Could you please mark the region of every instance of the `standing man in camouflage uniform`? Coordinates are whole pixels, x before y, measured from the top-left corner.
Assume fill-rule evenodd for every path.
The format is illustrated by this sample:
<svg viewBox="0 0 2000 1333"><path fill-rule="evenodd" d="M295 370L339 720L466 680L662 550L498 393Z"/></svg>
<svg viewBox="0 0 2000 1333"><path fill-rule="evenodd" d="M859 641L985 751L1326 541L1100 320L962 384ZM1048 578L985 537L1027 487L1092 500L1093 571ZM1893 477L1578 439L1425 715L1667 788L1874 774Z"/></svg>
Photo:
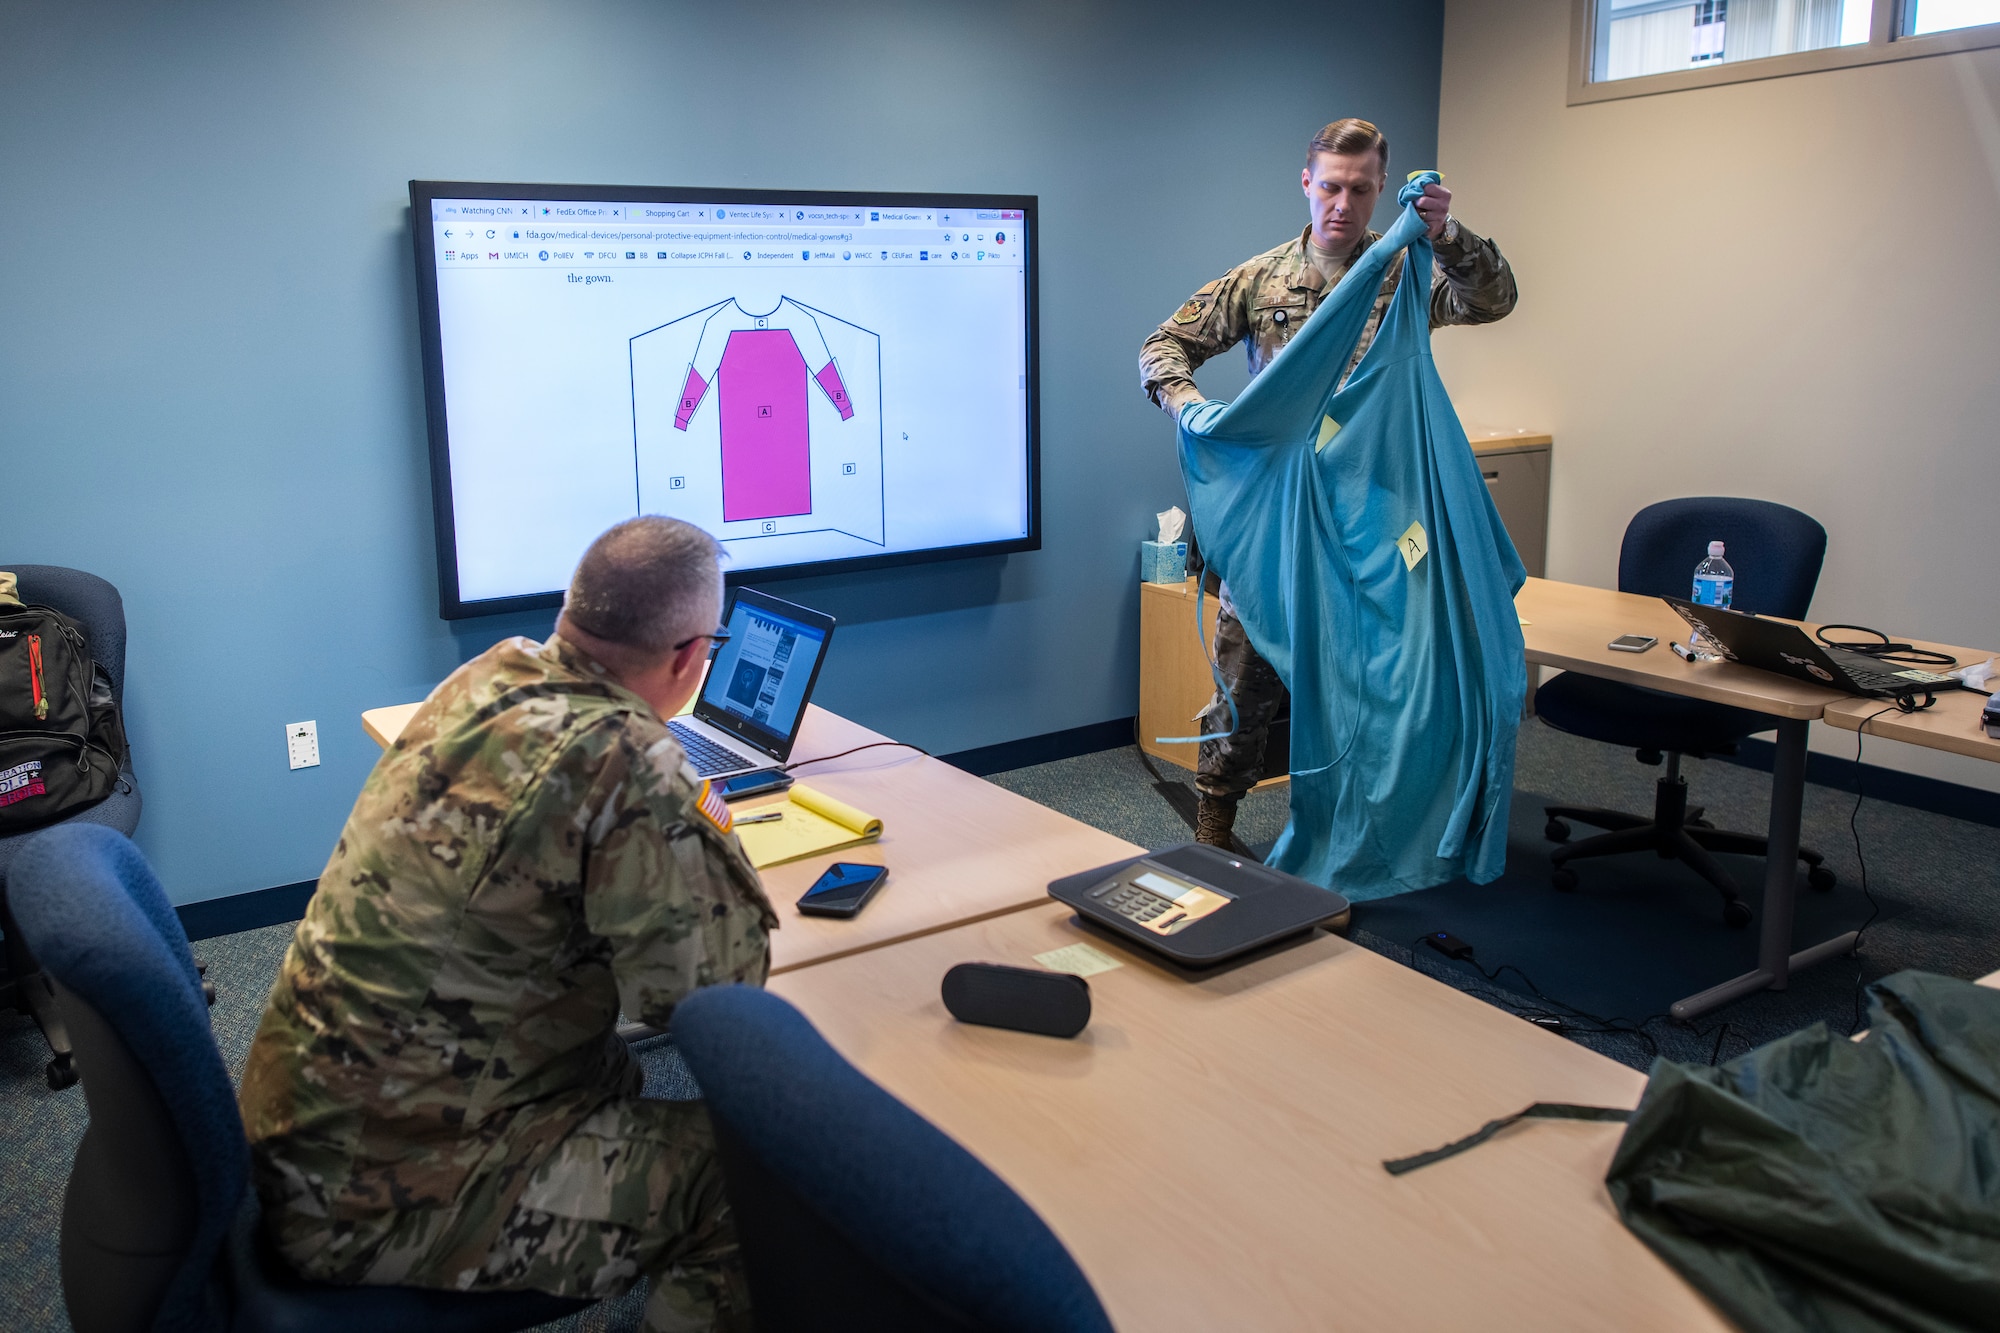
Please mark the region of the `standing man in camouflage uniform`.
<svg viewBox="0 0 2000 1333"><path fill-rule="evenodd" d="M1310 141L1302 181L1311 221L1301 235L1244 263L1202 287L1144 341L1139 362L1145 394L1177 421L1184 407L1205 400L1192 377L1197 366L1247 339L1250 374L1259 374L1317 308L1357 257L1381 237L1366 226L1387 184L1389 144L1373 123L1350 118L1329 123ZM1219 846L1231 846L1237 803L1261 776L1270 726L1285 700L1284 685L1249 642L1229 600L1227 587L1210 585L1220 598L1215 644L1217 664L1241 717L1236 734L1199 745L1197 840ZM1416 207L1426 220L1437 263L1431 278L1431 326L1493 322L1513 310L1517 293L1512 271L1494 244L1468 231L1450 213L1451 192L1441 184L1430 184ZM1352 371L1374 339L1404 266L1401 254L1390 266L1343 378ZM1227 729L1228 702L1218 692L1202 716L1216 732Z"/></svg>
<svg viewBox="0 0 2000 1333"><path fill-rule="evenodd" d="M461 667L434 692L370 774L287 954L252 1049L240 1096L268 1233L294 1269L315 1280L606 1297L650 1277L647 1330L748 1328L748 1313L709 1122L702 1104L641 1099L642 1072L614 1030L619 1012L664 1027L678 1001L701 985L764 982L774 913L718 799L688 765L664 724L699 685L721 610L720 548L704 531L676 520L648 516L617 525L595 541L579 565L549 642L510 638Z"/></svg>

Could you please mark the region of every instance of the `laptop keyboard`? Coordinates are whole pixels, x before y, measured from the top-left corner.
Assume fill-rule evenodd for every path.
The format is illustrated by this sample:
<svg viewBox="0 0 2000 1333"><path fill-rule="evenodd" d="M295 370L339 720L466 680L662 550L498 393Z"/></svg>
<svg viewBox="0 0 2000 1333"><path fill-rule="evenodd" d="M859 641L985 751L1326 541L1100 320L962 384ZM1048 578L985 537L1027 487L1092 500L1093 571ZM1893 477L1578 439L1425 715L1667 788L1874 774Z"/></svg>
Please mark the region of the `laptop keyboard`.
<svg viewBox="0 0 2000 1333"><path fill-rule="evenodd" d="M1829 655L1861 688L1882 693L1901 693L1924 689L1942 683L1954 683L1951 677L1919 669L1901 668L1894 673L1881 670L1874 659L1862 654L1830 649Z"/></svg>
<svg viewBox="0 0 2000 1333"><path fill-rule="evenodd" d="M755 766L754 762L739 753L712 741L679 722L671 721L667 724L699 776L707 777L725 771Z"/></svg>

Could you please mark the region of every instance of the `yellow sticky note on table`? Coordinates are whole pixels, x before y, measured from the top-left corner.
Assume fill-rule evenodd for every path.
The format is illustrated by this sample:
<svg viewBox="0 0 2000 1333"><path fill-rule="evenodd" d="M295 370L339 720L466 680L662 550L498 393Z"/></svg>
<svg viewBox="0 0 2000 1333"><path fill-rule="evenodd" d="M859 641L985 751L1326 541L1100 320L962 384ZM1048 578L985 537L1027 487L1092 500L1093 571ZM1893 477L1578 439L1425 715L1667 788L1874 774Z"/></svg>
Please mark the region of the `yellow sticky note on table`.
<svg viewBox="0 0 2000 1333"><path fill-rule="evenodd" d="M800 783L789 790L784 801L742 811L733 827L753 865L759 869L819 853L858 845L881 837L883 821ZM753 823L743 822L746 817L775 812L781 817L773 821Z"/></svg>
<svg viewBox="0 0 2000 1333"><path fill-rule="evenodd" d="M1412 523L1408 529L1397 539L1397 547L1408 570L1412 570L1428 554L1428 536L1420 521Z"/></svg>
<svg viewBox="0 0 2000 1333"><path fill-rule="evenodd" d="M1064 972L1084 978L1124 966L1121 961L1087 943L1077 943L1035 955L1034 961L1053 971Z"/></svg>
<svg viewBox="0 0 2000 1333"><path fill-rule="evenodd" d="M1315 448L1315 452L1322 451L1338 432L1341 428L1340 424L1329 416L1323 416L1318 432Z"/></svg>

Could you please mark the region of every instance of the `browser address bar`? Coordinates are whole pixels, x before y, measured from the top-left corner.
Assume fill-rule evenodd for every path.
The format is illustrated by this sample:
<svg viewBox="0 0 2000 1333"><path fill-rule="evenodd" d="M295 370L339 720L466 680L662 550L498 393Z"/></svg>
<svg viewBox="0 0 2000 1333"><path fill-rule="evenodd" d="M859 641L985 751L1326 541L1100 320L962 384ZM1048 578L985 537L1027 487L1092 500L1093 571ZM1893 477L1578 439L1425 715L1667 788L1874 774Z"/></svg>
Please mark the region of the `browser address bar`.
<svg viewBox="0 0 2000 1333"><path fill-rule="evenodd" d="M741 230L716 228L690 229L654 229L538 228L524 227L518 232L522 239L540 241L584 241L618 243L661 242L700 243L783 242L788 243L852 243L857 233L851 230L828 231L800 228Z"/></svg>

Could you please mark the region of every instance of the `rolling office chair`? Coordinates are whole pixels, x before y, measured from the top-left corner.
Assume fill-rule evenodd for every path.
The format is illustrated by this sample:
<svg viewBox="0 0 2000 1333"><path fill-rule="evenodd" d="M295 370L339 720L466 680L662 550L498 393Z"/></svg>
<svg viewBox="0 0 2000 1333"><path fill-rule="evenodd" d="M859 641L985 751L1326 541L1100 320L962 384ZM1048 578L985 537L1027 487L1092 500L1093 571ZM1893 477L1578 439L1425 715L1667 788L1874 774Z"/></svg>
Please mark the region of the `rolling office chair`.
<svg viewBox="0 0 2000 1333"><path fill-rule="evenodd" d="M1111 1324L1084 1275L1056 1237L1020 1197L955 1142L848 1064L795 1009L778 997L745 986L701 989L675 1007L670 1031L708 1104L759 1327L880 1333L946 1330L992 1333L1110 1333Z"/></svg>
<svg viewBox="0 0 2000 1333"><path fill-rule="evenodd" d="M140 852L122 834L102 826L72 823L36 832L15 858L11 879L15 920L46 971L71 1033L91 1118L66 1186L60 1241L60 1265L65 1305L75 1333L144 1333L151 1330L214 1330L221 1333L513 1333L592 1305L533 1292L463 1293L403 1287L354 1287L304 1282L290 1275L259 1240L254 1192L248 1188L249 1151L229 1077L211 1033L199 978L177 917Z"/></svg>
<svg viewBox="0 0 2000 1333"><path fill-rule="evenodd" d="M16 574L21 602L48 606L71 617L82 627L92 656L108 674L113 694L122 710L126 636L122 599L115 586L98 576L65 567L29 564L0 566ZM50 1087L59 1090L75 1083L70 1043L48 986L32 954L20 944L19 933L6 912L8 869L24 844L42 830L0 837L0 930L5 932L6 981L0 987L0 1006L16 1008L34 1018L52 1052L45 1076ZM60 821L100 824L131 837L139 821L142 803L128 753L114 791L105 799Z"/></svg>
<svg viewBox="0 0 2000 1333"><path fill-rule="evenodd" d="M1683 861L1715 887L1724 900L1723 917L1730 926L1747 926L1753 915L1732 878L1713 857L1715 852L1768 855L1767 838L1715 829L1704 817L1702 807L1689 808L1679 760L1684 755L1732 754L1741 739L1776 726L1777 720L1761 714L1567 671L1536 690L1535 709L1542 720L1566 732L1635 749L1640 762L1656 765L1665 757L1667 772L1657 781L1655 808L1651 817L1592 807L1547 806L1546 837L1562 845L1551 853L1553 885L1567 892L1578 885L1570 861L1640 850ZM1712 540L1722 540L1736 574L1733 609L1798 619L1805 616L1822 566L1827 540L1824 527L1805 513L1766 501L1711 496L1662 501L1639 511L1628 525L1621 548L1618 587L1623 593L1687 596L1692 572ZM1830 889L1836 878L1819 853L1802 847L1798 853L1814 889ZM1571 820L1612 831L1568 844Z"/></svg>

